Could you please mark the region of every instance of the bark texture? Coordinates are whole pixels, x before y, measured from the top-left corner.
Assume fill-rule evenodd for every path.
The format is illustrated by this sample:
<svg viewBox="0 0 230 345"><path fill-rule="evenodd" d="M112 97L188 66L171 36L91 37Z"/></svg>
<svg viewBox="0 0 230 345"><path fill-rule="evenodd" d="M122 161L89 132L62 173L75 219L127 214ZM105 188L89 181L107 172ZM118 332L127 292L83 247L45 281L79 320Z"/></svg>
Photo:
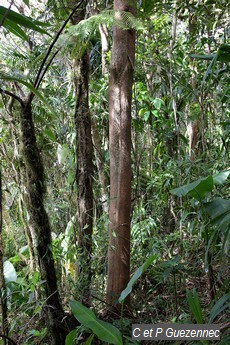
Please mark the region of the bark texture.
<svg viewBox="0 0 230 345"><path fill-rule="evenodd" d="M109 232L108 267L107 298L107 302L115 309L119 311L120 307L117 300L121 292L126 286L130 277L130 223L131 201L131 105L134 63L135 49L135 30L123 30L118 27L113 27L113 41L110 71L109 96L109 141L110 163L110 191ZM118 0L114 0L114 11L128 11L135 15L135 9L129 5L130 1ZM119 12L114 15L119 16Z"/></svg>
<svg viewBox="0 0 230 345"><path fill-rule="evenodd" d="M89 305L90 303L91 266L92 239L93 217L93 191L92 187L93 165L93 148L91 130L91 120L89 108L88 94L89 74L89 56L87 50L85 50L82 56L74 60L74 80L76 99L75 117L76 137L76 157L77 169L76 173L77 191L77 216L78 238L78 260L77 264L78 268L78 280L80 284L82 300L84 304ZM76 24L85 18L85 8L76 12L72 20L74 24Z"/></svg>
<svg viewBox="0 0 230 345"><path fill-rule="evenodd" d="M44 286L46 294L47 302L44 308L44 316L47 320L50 337L50 344L55 345L65 344L65 339L66 333L65 329L61 323L64 315L57 287L57 281L52 250L51 229L49 219L44 206L44 194L45 190L44 177L44 168L40 152L36 142L35 130L32 115L31 103L28 99L22 106L20 119L22 138L23 155L25 164L27 183L27 187L26 204L30 219L30 226L33 227L36 238L36 252L42 280L44 280Z"/></svg>

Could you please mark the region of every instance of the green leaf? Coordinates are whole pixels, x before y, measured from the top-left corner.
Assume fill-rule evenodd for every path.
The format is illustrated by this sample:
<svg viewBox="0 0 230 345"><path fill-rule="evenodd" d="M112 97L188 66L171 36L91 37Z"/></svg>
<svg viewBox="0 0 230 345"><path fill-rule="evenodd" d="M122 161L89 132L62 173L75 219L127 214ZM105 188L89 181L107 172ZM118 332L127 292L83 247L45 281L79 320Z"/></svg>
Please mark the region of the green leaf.
<svg viewBox="0 0 230 345"><path fill-rule="evenodd" d="M47 101L42 95L41 92L34 88L34 86L30 83L19 77L13 76L4 73L3 74L1 70L0 73L0 77L3 79L7 80L16 81L24 85L35 95L42 101L42 103L50 110L51 114L52 112L55 116L56 112L50 105Z"/></svg>
<svg viewBox="0 0 230 345"><path fill-rule="evenodd" d="M204 203L204 206L205 210L209 215L216 226L221 227L221 230L226 230L230 228L230 200L223 199L219 197L210 202Z"/></svg>
<svg viewBox="0 0 230 345"><path fill-rule="evenodd" d="M213 59L215 56L215 54L201 55L203 54L191 54L190 56L191 58L195 58L205 60L213 60Z"/></svg>
<svg viewBox="0 0 230 345"><path fill-rule="evenodd" d="M5 19L4 24L4 25L9 31L23 40L28 41L28 37L24 31L20 28L20 26L14 22L7 19Z"/></svg>
<svg viewBox="0 0 230 345"><path fill-rule="evenodd" d="M17 24L27 28L44 34L48 34L45 30L39 27L40 26L45 26L43 25L49 26L49 24L47 24L37 21L33 20L30 18L22 15L12 10L8 10L8 9L2 6L0 6L0 21L4 16L7 11L7 19Z"/></svg>
<svg viewBox="0 0 230 345"><path fill-rule="evenodd" d="M164 101L163 100L159 98L155 98L153 101L153 103L156 109L159 110L161 109L162 105L164 105Z"/></svg>
<svg viewBox="0 0 230 345"><path fill-rule="evenodd" d="M228 178L230 174L230 170L225 170L227 171L223 171L214 175L213 176L213 180L214 184L216 184L220 185L224 183Z"/></svg>
<svg viewBox="0 0 230 345"><path fill-rule="evenodd" d="M29 246L27 245L24 246L19 249L20 254L26 257L29 257Z"/></svg>
<svg viewBox="0 0 230 345"><path fill-rule="evenodd" d="M151 13L155 8L155 2L153 1L146 0L142 0L141 2L141 6L140 10L141 10L139 15L143 16L145 18L149 17L149 16Z"/></svg>
<svg viewBox="0 0 230 345"><path fill-rule="evenodd" d="M227 53L230 53L230 44L221 44L219 48L219 50Z"/></svg>
<svg viewBox="0 0 230 345"><path fill-rule="evenodd" d="M217 61L226 62L230 62L230 45L226 44L222 44L217 51L212 60L203 78L202 84L203 84L209 75L212 74L215 67L217 63Z"/></svg>
<svg viewBox="0 0 230 345"><path fill-rule="evenodd" d="M112 324L99 320L93 312L93 311L87 308L80 303L76 301L70 301L70 306L73 313L76 319L82 324L89 329L101 340L108 343L118 345L122 345L122 337L120 331L115 327Z"/></svg>
<svg viewBox="0 0 230 345"><path fill-rule="evenodd" d="M6 282L15 282L17 279L17 274L12 263L9 261L5 261L3 267L4 277Z"/></svg>
<svg viewBox="0 0 230 345"><path fill-rule="evenodd" d="M207 176L209 177L202 178L196 181L177 188L175 189L170 190L170 193L177 196L185 196L188 194L198 200L200 200L204 198L206 194L207 193L212 191L214 186L213 181L213 177L211 176Z"/></svg>
<svg viewBox="0 0 230 345"><path fill-rule="evenodd" d="M51 141L56 142L56 138L54 133L49 129L47 129L43 131L43 134L48 137Z"/></svg>
<svg viewBox="0 0 230 345"><path fill-rule="evenodd" d="M187 293L187 300L191 311L198 325L199 324L203 324L204 322L202 314L202 312L199 300L197 293L195 289L192 290L194 291L188 290Z"/></svg>
<svg viewBox="0 0 230 345"><path fill-rule="evenodd" d="M150 115L150 111L146 111L143 116L144 121L148 121Z"/></svg>
<svg viewBox="0 0 230 345"><path fill-rule="evenodd" d="M91 334L87 340L85 341L83 345L91 345L92 342L94 338L94 334Z"/></svg>
<svg viewBox="0 0 230 345"><path fill-rule="evenodd" d="M153 261L157 259L158 255L155 253L148 258L145 263L136 270L129 282L127 286L122 292L119 298L119 303L123 303L126 297L131 293L133 286L139 278L153 262Z"/></svg>
<svg viewBox="0 0 230 345"><path fill-rule="evenodd" d="M219 343L218 341L218 345L229 345L230 343L230 333L226 333L228 334L223 335L220 341Z"/></svg>
<svg viewBox="0 0 230 345"><path fill-rule="evenodd" d="M71 333L70 331L66 337L65 341L65 345L72 345L75 338L76 338L77 332L79 330L75 329L71 331Z"/></svg>
<svg viewBox="0 0 230 345"><path fill-rule="evenodd" d="M23 0L23 1L29 8L29 0Z"/></svg>
<svg viewBox="0 0 230 345"><path fill-rule="evenodd" d="M223 295L215 304L212 309L210 313L209 322L210 324L213 323L214 319L224 310L230 307L230 293Z"/></svg>

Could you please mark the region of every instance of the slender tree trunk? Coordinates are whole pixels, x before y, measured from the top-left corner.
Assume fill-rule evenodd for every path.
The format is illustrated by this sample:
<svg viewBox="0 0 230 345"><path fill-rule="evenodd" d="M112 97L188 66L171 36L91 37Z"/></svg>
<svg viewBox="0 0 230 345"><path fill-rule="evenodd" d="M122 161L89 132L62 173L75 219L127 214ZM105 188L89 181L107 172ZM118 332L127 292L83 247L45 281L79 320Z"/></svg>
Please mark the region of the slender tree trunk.
<svg viewBox="0 0 230 345"><path fill-rule="evenodd" d="M108 29L106 25L107 24L101 24L99 25L99 29L101 40L101 54L102 70L102 74L103 76L107 74L108 72L108 70L106 64L106 53L107 53L109 48L108 41L108 35L109 37Z"/></svg>
<svg viewBox="0 0 230 345"><path fill-rule="evenodd" d="M190 84L192 87L194 95L194 101L190 105L189 112L190 110L189 118L187 124L187 133L189 144L189 155L191 161L194 161L199 157L201 153L205 152L206 144L204 134L204 132L206 125L205 113L203 101L203 93L202 88L199 95L197 97L196 73L196 69L193 58L191 58L190 68L192 73ZM196 41L196 35L197 15L191 14L190 13L188 23L188 32L190 37L191 45L190 54L194 53L194 48ZM200 109L200 114L196 112L192 111L192 105L198 104Z"/></svg>
<svg viewBox="0 0 230 345"><path fill-rule="evenodd" d="M4 274L3 263L3 250L2 229L3 225L2 216L2 185L1 166L0 169L0 305L1 325L1 333L6 336L8 336L9 326L8 328L7 309L7 292L5 284ZM3 338L3 339L4 344L8 344L5 338Z"/></svg>
<svg viewBox="0 0 230 345"><path fill-rule="evenodd" d="M80 283L82 302L88 306L90 303L91 265L92 243L93 213L93 191L92 187L93 165L93 149L91 129L91 120L89 108L88 94L89 92L89 57L88 52L86 49L82 56L75 59L74 62L74 80L76 100L75 115L76 141L76 161L77 169L76 173L77 191L77 216L78 238L78 264L78 280ZM76 24L85 18L85 8L76 12L72 19L72 23Z"/></svg>
<svg viewBox="0 0 230 345"><path fill-rule="evenodd" d="M108 187L109 183L108 178L108 174L106 173L105 164L103 157L101 147L102 149L102 142L97 125L96 119L92 118L92 137L94 148L96 164L99 179L101 187L101 201L103 213L107 215L109 210L108 201ZM106 24L100 24L99 29L101 41L101 61L102 67L101 72L104 77L108 74L108 69L106 63L106 53L108 53L109 46L108 41L108 37L109 33ZM105 134L106 142L108 139L107 130L106 129ZM107 128L107 122L106 125Z"/></svg>
<svg viewBox="0 0 230 345"><path fill-rule="evenodd" d="M44 168L40 153L36 141L35 130L32 115L31 103L28 99L22 106L20 120L22 136L23 158L24 156L27 185L27 189L26 204L30 219L30 223L33 227L36 238L36 252L38 256L38 262L42 280L44 280L44 286L46 294L46 305L44 308L44 314L48 322L48 328L52 345L60 345L65 343L65 339L66 333L65 329L61 324L64 315L57 287L57 281L52 250L51 229L49 219L44 207L44 194L45 190L44 177Z"/></svg>
<svg viewBox="0 0 230 345"><path fill-rule="evenodd" d="M102 152L101 150L102 144L101 140L95 119L92 119L92 124L91 122L92 128L92 137L94 149L94 153L96 162L96 164L99 180L101 187L101 192L100 201L102 205L102 209L105 214L108 214L108 208L109 210L108 203L108 184L109 184L108 180L108 176L106 173L104 160L102 156Z"/></svg>
<svg viewBox="0 0 230 345"><path fill-rule="evenodd" d="M109 96L109 137L110 167L110 191L109 230L108 269L107 294L107 300L108 304L113 306L113 309L120 310L120 306L116 303L121 292L126 286L130 277L130 223L131 201L131 107L133 76L134 67L135 45L135 30L123 30L118 27L114 27L113 32L113 41L110 71ZM134 6L129 5L131 1L119 0L114 0L114 11L127 11L135 14ZM119 12L114 15L119 16Z"/></svg>

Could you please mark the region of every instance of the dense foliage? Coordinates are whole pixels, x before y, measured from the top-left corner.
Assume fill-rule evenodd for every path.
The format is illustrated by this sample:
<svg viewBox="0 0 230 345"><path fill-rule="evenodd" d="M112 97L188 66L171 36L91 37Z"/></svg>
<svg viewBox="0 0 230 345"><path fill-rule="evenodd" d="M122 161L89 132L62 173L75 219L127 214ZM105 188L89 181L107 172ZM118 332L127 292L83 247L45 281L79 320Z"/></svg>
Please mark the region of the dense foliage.
<svg viewBox="0 0 230 345"><path fill-rule="evenodd" d="M1 233L4 256L4 285L2 285L1 302L7 301L7 334L18 344L50 344L42 310L46 303L44 283L34 251L29 212L26 205L27 191L26 164L23 157L19 98L23 100L30 92L35 93L32 107L37 145L43 160L46 192L44 202L52 231L52 250L62 305L65 311L72 311L80 325L68 335L67 344L82 343L88 339L88 344L101 342L119 344L123 343L131 344L131 323L155 323L164 322L187 323L216 323L221 325L222 333L220 344L227 344L230 338L228 313L230 300L229 287L230 204L229 195L230 100L229 75L230 50L229 1L194 0L190 1L138 1L137 18L123 14L122 29L136 29L136 56L132 108L132 192L131 215L131 279L128 289L120 296L120 303L131 293L130 310L119 315L107 315L105 299L107 268L109 187L108 81L111 53L113 25L120 25L115 21L110 1L88 1L87 18L76 25L67 24L63 32L57 37L61 24L69 15L71 6L66 1L23 1L4 17L4 8L0 5L0 149L2 184L2 224ZM73 60L79 59L87 49L89 53L90 68L89 87L89 106L92 124L93 156L93 226L91 268L92 278L90 286L92 311L81 304L85 277L79 273L79 253L77 237L77 201L76 165L75 94L73 73ZM39 87L34 83L51 43L55 43L52 55L48 56ZM98 27L107 27L107 51L102 50L102 37ZM105 72L101 70L102 58L105 58ZM104 334L102 328L109 332Z"/></svg>

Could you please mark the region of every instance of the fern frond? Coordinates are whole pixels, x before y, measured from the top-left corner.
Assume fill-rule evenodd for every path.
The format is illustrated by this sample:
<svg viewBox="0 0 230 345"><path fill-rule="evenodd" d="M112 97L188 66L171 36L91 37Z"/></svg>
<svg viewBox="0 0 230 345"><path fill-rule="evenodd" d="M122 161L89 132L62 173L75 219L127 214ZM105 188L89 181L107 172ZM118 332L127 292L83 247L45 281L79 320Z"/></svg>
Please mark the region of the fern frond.
<svg viewBox="0 0 230 345"><path fill-rule="evenodd" d="M106 24L107 27L116 26L125 30L132 29L139 30L144 28L142 21L138 18L134 17L130 12L120 11L116 11L107 9L107 10L102 11L98 14L90 17L88 19L82 20L77 24L69 27L68 31L59 38L58 42L60 47L64 47L73 53L74 57L81 56L83 52L88 44L92 36L95 34L99 27L99 25Z"/></svg>
<svg viewBox="0 0 230 345"><path fill-rule="evenodd" d="M138 30L143 27L141 21L137 18L133 16L130 12L120 11L108 10L104 10L98 14L94 15L87 19L81 21L76 25L69 27L69 34L75 36L76 36L84 40L94 33L98 28L99 24L105 24L109 27L114 25L126 30L130 29L134 29Z"/></svg>

